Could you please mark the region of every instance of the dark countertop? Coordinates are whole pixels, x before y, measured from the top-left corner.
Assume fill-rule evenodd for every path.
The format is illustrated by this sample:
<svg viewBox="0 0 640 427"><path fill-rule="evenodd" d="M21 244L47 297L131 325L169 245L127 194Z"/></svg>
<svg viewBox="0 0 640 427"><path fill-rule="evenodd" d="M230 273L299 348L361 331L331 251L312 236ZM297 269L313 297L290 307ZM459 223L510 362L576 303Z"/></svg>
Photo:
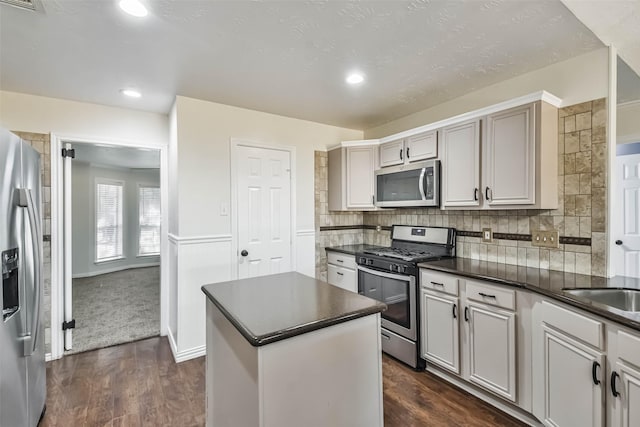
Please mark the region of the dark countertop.
<svg viewBox="0 0 640 427"><path fill-rule="evenodd" d="M354 255L359 252L363 252L365 250L373 248L380 248L380 246L363 244L352 244L354 245L349 245L329 247L325 247L325 251L330 251L343 253L351 255Z"/></svg>
<svg viewBox="0 0 640 427"><path fill-rule="evenodd" d="M278 274L206 285L201 288L210 301L218 307L225 316L253 346L261 346L354 319L381 312L386 310L386 305L370 298L345 290L296 272Z"/></svg>
<svg viewBox="0 0 640 427"><path fill-rule="evenodd" d="M443 260L426 262L417 265L422 268L448 273L475 279L479 279L503 285L525 289L571 305L605 318L640 331L640 312L628 312L565 293L561 290L567 288L617 288L640 289L640 279L619 276L612 278L584 275L519 266L460 258L452 258Z"/></svg>

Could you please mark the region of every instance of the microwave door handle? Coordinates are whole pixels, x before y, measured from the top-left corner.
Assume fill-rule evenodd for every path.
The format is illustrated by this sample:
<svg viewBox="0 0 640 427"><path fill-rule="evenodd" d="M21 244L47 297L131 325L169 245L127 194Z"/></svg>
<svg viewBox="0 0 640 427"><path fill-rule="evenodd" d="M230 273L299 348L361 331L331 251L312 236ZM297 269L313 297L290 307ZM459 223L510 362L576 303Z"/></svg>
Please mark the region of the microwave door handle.
<svg viewBox="0 0 640 427"><path fill-rule="evenodd" d="M31 191L27 189L19 189L19 206L27 209L32 239L32 246L34 254L34 290L33 305L31 313L31 320L29 334L23 338L25 343L24 355L29 356L34 353L37 345L38 333L38 327L40 320L40 305L42 284L41 259L41 244L42 240L40 226L35 210L35 205Z"/></svg>
<svg viewBox="0 0 640 427"><path fill-rule="evenodd" d="M424 180L426 172L426 168L421 168L421 173L419 179L419 189L421 197L422 200L426 200L426 197L424 185Z"/></svg>

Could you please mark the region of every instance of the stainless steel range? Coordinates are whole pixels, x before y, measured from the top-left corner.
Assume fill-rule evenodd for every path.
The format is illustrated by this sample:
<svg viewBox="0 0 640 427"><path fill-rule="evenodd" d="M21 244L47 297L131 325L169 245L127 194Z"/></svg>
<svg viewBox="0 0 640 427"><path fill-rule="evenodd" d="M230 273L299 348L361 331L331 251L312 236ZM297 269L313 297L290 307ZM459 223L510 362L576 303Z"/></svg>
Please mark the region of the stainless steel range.
<svg viewBox="0 0 640 427"><path fill-rule="evenodd" d="M358 293L386 303L388 308L382 315L381 329L383 351L417 369L423 369L426 363L420 358L418 341L419 333L419 309L418 286L419 280L417 264L424 261L441 259L455 256L455 228L394 225L392 229L392 247L384 247L374 248L355 255L358 266Z"/></svg>

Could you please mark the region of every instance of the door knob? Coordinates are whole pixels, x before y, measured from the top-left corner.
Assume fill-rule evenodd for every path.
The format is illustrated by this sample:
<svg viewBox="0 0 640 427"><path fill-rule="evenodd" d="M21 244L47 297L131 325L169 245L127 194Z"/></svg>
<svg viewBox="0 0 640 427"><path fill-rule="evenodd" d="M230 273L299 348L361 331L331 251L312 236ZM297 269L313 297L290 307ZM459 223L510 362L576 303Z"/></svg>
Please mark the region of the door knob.
<svg viewBox="0 0 640 427"><path fill-rule="evenodd" d="M246 250L242 250L241 252L241 256L245 257L248 256L248 251Z"/></svg>
<svg viewBox="0 0 640 427"><path fill-rule="evenodd" d="M624 243L620 240L616 240L615 243L617 245L621 245Z"/></svg>

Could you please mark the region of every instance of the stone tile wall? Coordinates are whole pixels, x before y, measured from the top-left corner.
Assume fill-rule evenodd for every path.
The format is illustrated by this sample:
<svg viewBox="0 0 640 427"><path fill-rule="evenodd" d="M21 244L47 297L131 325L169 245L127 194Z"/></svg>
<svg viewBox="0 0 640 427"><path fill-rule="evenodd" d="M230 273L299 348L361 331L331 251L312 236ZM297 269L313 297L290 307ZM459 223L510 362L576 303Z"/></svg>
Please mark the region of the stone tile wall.
<svg viewBox="0 0 640 427"><path fill-rule="evenodd" d="M49 134L42 134L12 131L41 154L41 179L43 187L42 190L42 225L44 241L43 249L44 253L44 261L43 272L44 280L43 321L45 331L46 354L51 352L51 301L50 297L51 293L51 235L51 179L50 156L50 138Z"/></svg>
<svg viewBox="0 0 640 427"><path fill-rule="evenodd" d="M606 276L607 153L606 130L606 99L600 99L560 109L558 114L559 126L558 152L560 157L558 164L559 206L554 210L449 211L434 208L424 209L401 209L362 213L362 224L373 226L388 226L399 224L454 227L459 230L479 232L484 228L491 228L494 233L530 234L534 230L558 229L560 236L590 238L591 245L563 244L557 249L544 249L533 247L529 241L497 239L490 243L483 243L479 237L458 237L457 244L458 256L488 261L599 276ZM383 230L379 231L367 229L361 231L364 244L390 245L390 232ZM323 253L322 233L317 233L316 254ZM326 169L326 163L316 162L316 177ZM317 256L317 269L326 268L326 263ZM339 237L331 245L341 244ZM317 216L320 205L316 204ZM320 225L316 218L316 229Z"/></svg>

